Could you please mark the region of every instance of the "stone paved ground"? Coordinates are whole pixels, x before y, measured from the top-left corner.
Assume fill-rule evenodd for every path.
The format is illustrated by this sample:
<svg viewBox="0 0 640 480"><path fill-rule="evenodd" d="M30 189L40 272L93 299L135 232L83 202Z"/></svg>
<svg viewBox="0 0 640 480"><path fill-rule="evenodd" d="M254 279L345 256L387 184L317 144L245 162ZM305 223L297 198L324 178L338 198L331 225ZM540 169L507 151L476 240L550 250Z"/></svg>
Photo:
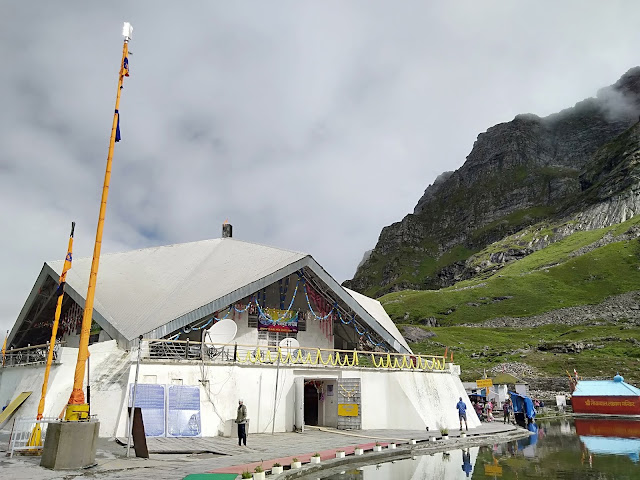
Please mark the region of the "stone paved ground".
<svg viewBox="0 0 640 480"><path fill-rule="evenodd" d="M100 439L97 455L97 466L79 471L52 471L39 467L40 457L16 456L10 459L7 455L9 435L0 435L0 478L8 478L12 480L43 479L62 479L69 480L79 477L94 477L98 480L107 479L128 479L179 480L188 474L227 470L233 466L241 471L245 466L272 459L310 454L319 451L331 451L341 447L388 442L392 440L400 445L416 438L419 448L430 445L423 443L434 432L397 430L374 430L345 432L331 429L316 429L310 428L303 433L285 433L250 435L248 439L248 447L236 447L237 439L217 437L209 439L194 439L192 443L185 439L176 439L174 443L163 441L159 442L149 439L150 450L160 450L177 452L151 454L149 459L125 458L126 448L109 439ZM503 433L516 433L516 427L497 422L483 424L478 428L471 430L467 439L450 439L451 448L459 448L465 442L491 442L490 437ZM232 454L220 455L211 453L191 454L190 450L222 450ZM457 437L460 432L452 431L450 436ZM161 442L165 447L158 447Z"/></svg>

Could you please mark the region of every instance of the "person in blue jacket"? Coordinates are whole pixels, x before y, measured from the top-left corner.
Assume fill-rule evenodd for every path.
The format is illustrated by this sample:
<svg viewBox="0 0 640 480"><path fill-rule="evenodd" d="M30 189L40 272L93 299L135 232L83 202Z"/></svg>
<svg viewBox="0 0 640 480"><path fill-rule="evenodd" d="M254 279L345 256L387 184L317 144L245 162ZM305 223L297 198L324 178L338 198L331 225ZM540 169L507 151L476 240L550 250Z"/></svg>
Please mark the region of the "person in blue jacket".
<svg viewBox="0 0 640 480"><path fill-rule="evenodd" d="M466 409L467 407L462 398L460 396L459 401L456 405L457 410L458 408L459 415L460 427L460 431L462 431L462 423L464 419L464 421L466 430L468 431L467 418L466 413Z"/></svg>

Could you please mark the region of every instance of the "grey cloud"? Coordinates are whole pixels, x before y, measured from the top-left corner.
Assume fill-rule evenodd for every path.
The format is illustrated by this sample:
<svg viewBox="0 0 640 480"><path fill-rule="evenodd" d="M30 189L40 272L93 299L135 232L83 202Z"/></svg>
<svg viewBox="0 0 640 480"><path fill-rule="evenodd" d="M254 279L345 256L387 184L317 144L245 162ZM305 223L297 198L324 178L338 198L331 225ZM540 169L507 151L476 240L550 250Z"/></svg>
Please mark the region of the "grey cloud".
<svg viewBox="0 0 640 480"><path fill-rule="evenodd" d="M309 252L340 282L352 275L364 252L373 246L382 227L405 216L439 173L460 167L478 133L523 111L545 116L593 95L599 88L612 83L636 62L638 37L635 21L640 7L626 2L541 2L525 7L513 2L389 2L367 0L348 2L191 2L180 4L153 1L92 3L82 2L4 2L0 26L1 89L6 95L0 120L0 223L3 228L0 263L5 268L0 299L0 328L7 328L15 319L44 260L63 258L70 221L77 221L76 256L91 256L115 95L123 19L134 24L130 77L126 79L121 104L123 141L116 146L103 252L218 237L223 220L231 220L237 238Z"/></svg>

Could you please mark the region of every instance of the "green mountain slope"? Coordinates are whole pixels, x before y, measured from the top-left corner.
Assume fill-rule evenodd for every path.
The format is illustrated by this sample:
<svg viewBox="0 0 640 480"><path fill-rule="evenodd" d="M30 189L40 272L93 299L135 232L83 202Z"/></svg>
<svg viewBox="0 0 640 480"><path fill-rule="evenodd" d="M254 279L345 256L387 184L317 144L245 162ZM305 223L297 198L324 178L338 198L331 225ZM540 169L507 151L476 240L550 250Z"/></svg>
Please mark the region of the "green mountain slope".
<svg viewBox="0 0 640 480"><path fill-rule="evenodd" d="M578 231L544 248L495 270L489 271L472 280L460 282L451 287L434 291L406 291L389 294L379 299L401 330L409 324L430 331L434 336L410 345L416 353L442 354L445 348L454 353L454 362L461 365L463 380L473 380L493 369L512 370L514 363L518 368L533 371L523 376L561 377L575 368L585 377L609 377L620 371L633 383L640 383L640 302L640 215L618 225L590 231ZM507 244L529 235L529 239L546 237L561 226L541 224L487 248L476 255L478 263ZM629 310L619 309L614 319L607 308L593 308L608 298L626 292L638 292L631 298ZM568 307L575 307L591 313L583 319ZM507 316L509 327L495 327ZM427 328L424 324L433 325L434 321L439 326Z"/></svg>
<svg viewBox="0 0 640 480"><path fill-rule="evenodd" d="M475 323L502 316L516 317L529 316L569 306L599 303L609 296L640 289L640 244L637 239L613 242L578 256L580 249L597 242L608 234L618 237L640 226L640 215L621 224L591 231L580 231L493 272L438 290L394 292L379 299L393 320L405 323L418 323L422 320L431 317L437 319L439 325L445 326L463 323ZM476 255L481 258L494 249L494 244Z"/></svg>

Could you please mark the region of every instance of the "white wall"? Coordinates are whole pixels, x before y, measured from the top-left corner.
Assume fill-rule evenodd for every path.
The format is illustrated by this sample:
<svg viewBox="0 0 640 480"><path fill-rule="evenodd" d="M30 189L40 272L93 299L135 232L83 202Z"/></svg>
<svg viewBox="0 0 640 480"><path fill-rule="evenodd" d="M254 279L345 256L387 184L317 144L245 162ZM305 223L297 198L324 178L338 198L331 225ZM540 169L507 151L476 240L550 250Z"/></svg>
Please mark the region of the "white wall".
<svg viewBox="0 0 640 480"><path fill-rule="evenodd" d="M92 413L98 413L102 423L100 436L111 436L123 399L124 392L122 378L118 378L118 373L121 377L124 368L128 377L130 366L127 353L117 348L115 340L96 344L89 347L90 357L91 403ZM44 374L44 365L0 368L0 403L4 405L23 391L33 392L17 412L16 416L26 416L35 418L40 399ZM50 373L44 412L44 417L58 417L67 404L72 389L78 350L74 348L63 347L60 351L60 363L52 365ZM8 422L4 429L10 429L12 422ZM109 425L113 426L109 432Z"/></svg>
<svg viewBox="0 0 640 480"><path fill-rule="evenodd" d="M450 429L459 428L458 412L455 406L461 396L467 405L468 426L473 429L481 424L471 406L471 403L458 377L449 373L429 372L395 371L360 369L358 370L345 370L343 376L349 378L361 377L362 399L362 429L396 428L401 429L424 429L428 426L430 431L436 431L443 426Z"/></svg>
<svg viewBox="0 0 640 480"><path fill-rule="evenodd" d="M459 428L456 405L459 397L463 398L469 407L467 411L469 428L476 428L480 423L458 377L449 373L394 371L375 369L302 368L290 366L282 366L279 371L275 431L292 431L294 424L294 377L324 380L324 402L320 402L319 420L326 426L337 426L337 391L336 382L338 378L361 378L362 392L362 429L422 429L428 426L432 432L444 426L450 429ZM201 365L195 362L180 364L145 363L141 365L140 378L155 377L158 384L170 384L176 379L181 379L183 385L203 386L201 392L202 436L230 435L234 426L238 399L243 398L250 419L249 433L270 433L276 385L276 367L255 365ZM119 435L123 435L126 428L126 419L123 415L117 429ZM334 397L328 397L325 389L328 383L334 383ZM135 372L132 368L128 381L133 382ZM202 384L203 371L206 382Z"/></svg>
<svg viewBox="0 0 640 480"><path fill-rule="evenodd" d="M432 431L444 426L452 429L458 426L456 404L460 395L467 401L469 428L477 427L479 423L458 377L449 373L398 371L388 371L384 369L280 366L278 378L275 431L292 431L294 423L294 378L316 379L325 381L325 400L321 404L320 417L326 425L337 425L337 389L334 385L334 397L326 396L326 385L340 378L360 378L362 389L362 429L422 429L428 426ZM149 361L140 365L140 382L164 384L180 383L200 387L202 436L230 435L235 426L232 422L236 415L238 397L242 398L247 406L250 420L249 433L270 432L273 413L276 384L276 367L260 365L203 365L196 361L165 362ZM100 436L125 436L126 424L127 384L134 382L135 366L130 353L118 349L115 341L94 344L90 348L92 413L97 414L101 422ZM19 410L18 416L35 416L42 382L43 366L31 367L13 367L0 369L0 401L3 405L22 391L34 391L32 395ZM58 416L68 401L72 386L77 353L77 349L62 348L62 364L52 368L44 416Z"/></svg>

